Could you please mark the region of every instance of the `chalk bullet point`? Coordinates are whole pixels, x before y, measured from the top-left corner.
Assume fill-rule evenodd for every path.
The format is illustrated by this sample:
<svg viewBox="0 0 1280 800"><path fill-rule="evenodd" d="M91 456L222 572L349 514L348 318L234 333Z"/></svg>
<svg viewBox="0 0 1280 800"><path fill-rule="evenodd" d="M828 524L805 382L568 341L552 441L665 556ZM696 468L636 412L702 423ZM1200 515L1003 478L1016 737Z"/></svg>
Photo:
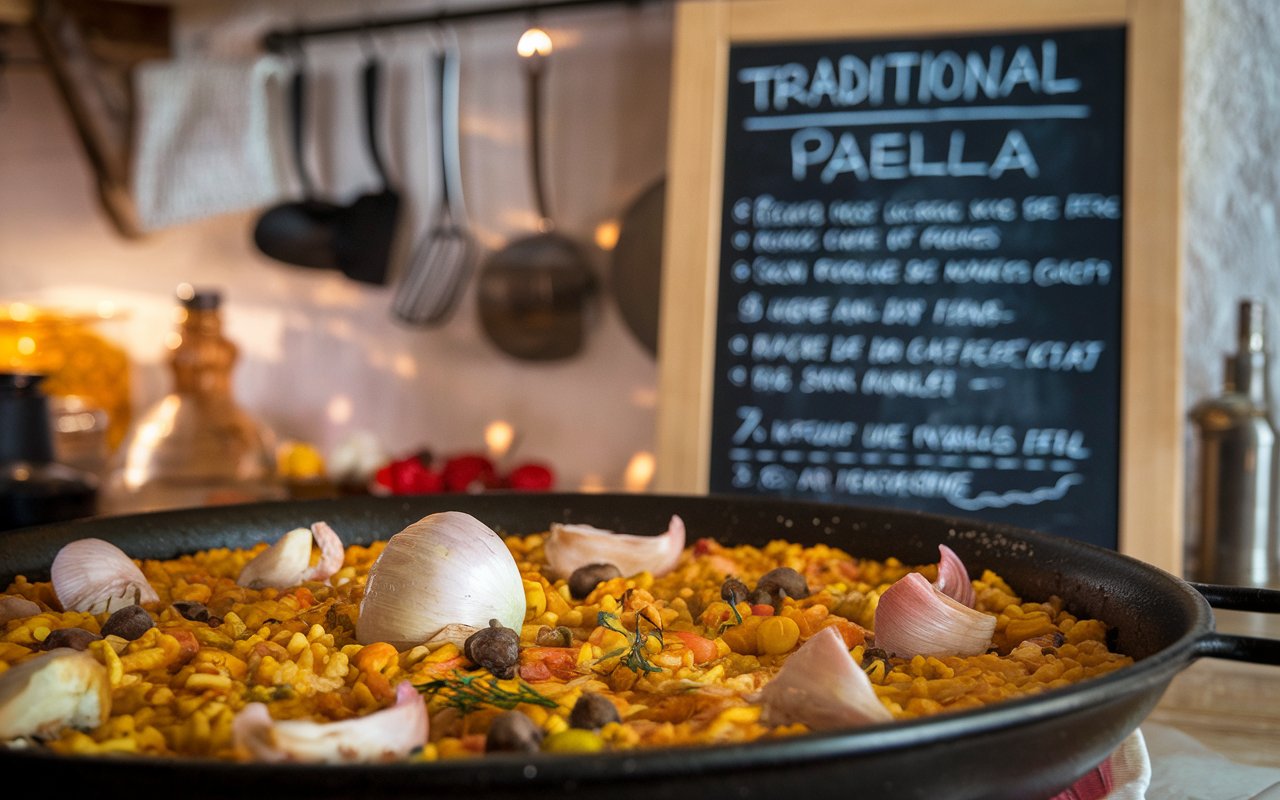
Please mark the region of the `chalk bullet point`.
<svg viewBox="0 0 1280 800"><path fill-rule="evenodd" d="M747 222L750 218L751 208L751 204L748 199L744 198L739 200L734 204L733 211L733 217L736 222L741 223Z"/></svg>
<svg viewBox="0 0 1280 800"><path fill-rule="evenodd" d="M729 343L730 351L736 355L741 355L747 352L748 346L748 340L746 336L738 335L731 338Z"/></svg>
<svg viewBox="0 0 1280 800"><path fill-rule="evenodd" d="M745 384L748 376L747 369L742 366L735 366L729 370L728 376L731 383L737 386L741 386Z"/></svg>
<svg viewBox="0 0 1280 800"><path fill-rule="evenodd" d="M734 234L732 238L732 243L736 250L744 250L751 246L751 236L748 232L740 231Z"/></svg>
<svg viewBox="0 0 1280 800"><path fill-rule="evenodd" d="M745 261L738 261L733 265L732 272L733 278L740 283L748 281L751 277L751 269L749 264Z"/></svg>

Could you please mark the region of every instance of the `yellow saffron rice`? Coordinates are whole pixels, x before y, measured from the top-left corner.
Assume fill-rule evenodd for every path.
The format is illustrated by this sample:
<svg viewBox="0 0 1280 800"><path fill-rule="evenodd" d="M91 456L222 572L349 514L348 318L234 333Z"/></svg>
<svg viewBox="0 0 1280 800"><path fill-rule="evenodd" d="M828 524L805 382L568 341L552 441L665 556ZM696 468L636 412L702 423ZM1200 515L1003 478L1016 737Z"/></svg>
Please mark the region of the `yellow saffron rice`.
<svg viewBox="0 0 1280 800"><path fill-rule="evenodd" d="M657 578L647 573L607 580L581 600L573 599L564 580L551 581L542 573L544 534L505 537L522 575L527 604L517 678L497 682L451 644L398 650L384 643L358 644L354 632L367 572L386 542L347 547L344 566L326 583L313 582L287 589L252 590L235 585L239 572L266 544L250 550L214 549L170 560L137 562L161 599L145 606L157 624L134 642L108 635L87 648L106 668L112 689L111 716L95 730L67 730L40 745L62 754L135 754L236 759L231 730L232 717L249 702L267 702L272 718L337 722L390 706L396 684L406 679L421 687L431 715L430 742L412 758L427 760L482 757L487 726L501 709L489 703L461 703L451 688L470 677L508 697L530 690L539 700L516 705L544 731L543 749L572 751L736 742L805 733L805 726L768 727L747 697L762 687L796 648L825 626L835 626L893 718L904 719L980 706L1072 684L1123 667L1132 659L1108 650L1104 622L1072 616L1057 597L1030 603L989 570L974 580L978 609L998 619L990 651L974 657L887 658L870 645L875 611L880 593L909 570L936 578L936 566L864 560L826 545L804 546L779 539L763 547L723 546L705 538L686 550L674 571ZM41 612L0 623L0 673L40 654L40 644L53 630L77 626L97 634L108 615L61 611L50 585L19 577L5 592L37 602ZM744 602L733 609L721 599L721 583L731 574L749 585L775 567L790 567L804 576L813 593L803 600L785 598L776 614ZM603 693L616 705L620 719L593 733L569 728L568 714L583 692ZM197 600L213 615L212 624L185 619L171 604ZM572 635L568 646L537 645L539 630L564 628Z"/></svg>

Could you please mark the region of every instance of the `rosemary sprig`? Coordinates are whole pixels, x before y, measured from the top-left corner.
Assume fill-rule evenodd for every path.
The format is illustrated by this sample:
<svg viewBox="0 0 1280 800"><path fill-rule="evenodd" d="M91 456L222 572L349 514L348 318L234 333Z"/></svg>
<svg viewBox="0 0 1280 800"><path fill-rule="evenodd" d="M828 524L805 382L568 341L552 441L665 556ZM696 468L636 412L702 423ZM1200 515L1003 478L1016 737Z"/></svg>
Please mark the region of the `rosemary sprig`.
<svg viewBox="0 0 1280 800"><path fill-rule="evenodd" d="M722 634L731 627L742 624L743 618L740 612L735 605L730 604L730 609L732 612L734 619L732 622L726 620L718 626L717 633Z"/></svg>
<svg viewBox="0 0 1280 800"><path fill-rule="evenodd" d="M602 611L597 616L598 625L629 637L630 643L628 647L617 649L603 655L596 663L617 656L622 656L619 663L635 672L660 672L662 668L650 663L645 647L649 638L654 638L661 648L663 644L662 630L659 624L650 619L643 613L636 613L636 631L630 632L621 625L618 615ZM646 634L642 629L642 620L650 625L650 629Z"/></svg>
<svg viewBox="0 0 1280 800"><path fill-rule="evenodd" d="M557 702L545 696L523 681L519 681L514 692L500 686L497 679L465 674L455 669L452 678L435 680L414 686L422 694L440 694L446 704L466 714L482 705L489 705L509 711L522 703L537 705L549 708L557 708Z"/></svg>

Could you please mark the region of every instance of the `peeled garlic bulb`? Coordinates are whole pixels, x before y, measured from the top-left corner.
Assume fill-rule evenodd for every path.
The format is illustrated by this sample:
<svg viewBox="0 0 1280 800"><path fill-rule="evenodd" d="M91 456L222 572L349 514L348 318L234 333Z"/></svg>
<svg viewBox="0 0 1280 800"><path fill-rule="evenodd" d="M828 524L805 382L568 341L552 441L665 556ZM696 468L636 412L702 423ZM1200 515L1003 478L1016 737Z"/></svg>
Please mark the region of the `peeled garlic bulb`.
<svg viewBox="0 0 1280 800"><path fill-rule="evenodd" d="M0 742L24 737L51 738L67 727L92 728L102 724L110 714L111 694L106 669L89 653L67 648L57 648L10 668L0 676Z"/></svg>
<svg viewBox="0 0 1280 800"><path fill-rule="evenodd" d="M990 647L996 624L996 617L965 606L937 589L919 572L910 572L886 589L879 599L875 613L875 646L897 656L911 658L916 655L933 656L970 656L982 654Z"/></svg>
<svg viewBox="0 0 1280 800"><path fill-rule="evenodd" d="M514 559L500 537L476 518L463 512L443 512L429 515L392 536L369 572L356 628L357 639L362 645L384 640L401 650L428 641L451 624L485 628L490 619L497 619L505 626L519 631L524 620L526 603L522 579Z"/></svg>
<svg viewBox="0 0 1280 800"><path fill-rule="evenodd" d="M53 590L64 610L83 611L95 614L114 611L132 605L158 601L158 596L136 564L119 548L101 539L87 538L69 543L60 549L51 566L51 579Z"/></svg>
<svg viewBox="0 0 1280 800"><path fill-rule="evenodd" d="M344 554L342 542L333 529L324 522L316 522L309 528L296 528L286 533L271 546L245 565L237 579L237 585L255 589L271 587L278 588L289 588L307 581L325 581L342 566ZM310 566L313 539L321 548L321 559L314 567Z"/></svg>
<svg viewBox="0 0 1280 800"><path fill-rule="evenodd" d="M426 743L429 727L426 705L421 696L408 680L397 685L395 703L391 706L364 716L335 722L321 723L305 720L273 721L265 704L249 703L233 718L232 731L236 746L254 761L271 762L345 763L401 760Z"/></svg>

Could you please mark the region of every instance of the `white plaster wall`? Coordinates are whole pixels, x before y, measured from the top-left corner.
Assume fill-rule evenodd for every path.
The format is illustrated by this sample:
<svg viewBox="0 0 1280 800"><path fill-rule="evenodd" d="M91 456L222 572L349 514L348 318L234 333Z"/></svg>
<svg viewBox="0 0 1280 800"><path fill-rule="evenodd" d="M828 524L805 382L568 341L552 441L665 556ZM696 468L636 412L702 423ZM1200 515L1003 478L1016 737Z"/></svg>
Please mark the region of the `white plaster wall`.
<svg viewBox="0 0 1280 800"><path fill-rule="evenodd" d="M1269 378L1273 411L1280 381L1280 235L1280 4L1272 0L1186 0L1184 33L1183 156L1184 325L1185 396L1188 408L1222 390L1224 355L1235 350L1239 302L1247 297L1265 303L1272 361ZM1193 426L1186 428L1187 459L1186 548L1188 565L1195 563L1200 484L1199 449Z"/></svg>
<svg viewBox="0 0 1280 800"><path fill-rule="evenodd" d="M1187 399L1190 405L1221 390L1223 356L1234 349L1238 301L1246 297L1261 298L1266 304L1273 352L1280 353L1280 230L1280 4L1272 0L1187 0L1185 7L1183 182L1184 189L1185 295L1184 337ZM1280 384L1279 364L1271 370L1272 395Z"/></svg>

